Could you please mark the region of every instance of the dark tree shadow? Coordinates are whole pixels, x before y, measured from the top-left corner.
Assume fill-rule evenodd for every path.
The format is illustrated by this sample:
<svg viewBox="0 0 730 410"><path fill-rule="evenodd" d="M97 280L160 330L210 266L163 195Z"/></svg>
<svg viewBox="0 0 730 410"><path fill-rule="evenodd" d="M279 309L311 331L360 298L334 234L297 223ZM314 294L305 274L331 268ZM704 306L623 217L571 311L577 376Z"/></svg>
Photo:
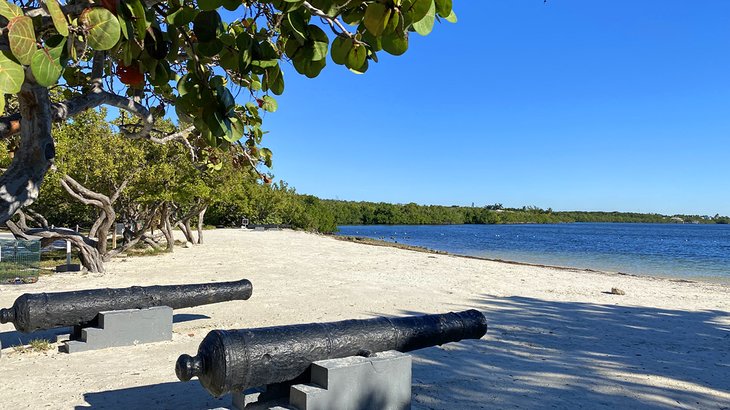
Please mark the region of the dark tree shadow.
<svg viewBox="0 0 730 410"><path fill-rule="evenodd" d="M494 297L485 295L470 306L449 306L452 311L476 306L488 317L489 329L484 339L466 341L413 352L413 409L545 408L628 409L690 408L703 409L730 409L730 313L716 310L688 311L570 302L556 302L524 297Z"/></svg>
<svg viewBox="0 0 730 410"><path fill-rule="evenodd" d="M166 409L187 409L194 410L211 409L223 407L230 407L231 400L230 396L225 396L219 399L214 398L195 380L190 382L171 382L123 389L89 393L84 393L84 398L88 405L84 406L76 406L74 410L95 409L131 410Z"/></svg>

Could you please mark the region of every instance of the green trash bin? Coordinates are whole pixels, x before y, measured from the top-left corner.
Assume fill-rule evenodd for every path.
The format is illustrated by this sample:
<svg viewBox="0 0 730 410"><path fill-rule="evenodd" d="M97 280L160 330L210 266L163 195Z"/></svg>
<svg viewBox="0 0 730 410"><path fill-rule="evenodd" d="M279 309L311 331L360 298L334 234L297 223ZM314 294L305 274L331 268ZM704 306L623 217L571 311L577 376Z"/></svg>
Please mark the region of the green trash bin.
<svg viewBox="0 0 730 410"><path fill-rule="evenodd" d="M41 245L40 240L22 240L0 239L0 282L18 282L22 283L35 281L37 279L40 267Z"/></svg>

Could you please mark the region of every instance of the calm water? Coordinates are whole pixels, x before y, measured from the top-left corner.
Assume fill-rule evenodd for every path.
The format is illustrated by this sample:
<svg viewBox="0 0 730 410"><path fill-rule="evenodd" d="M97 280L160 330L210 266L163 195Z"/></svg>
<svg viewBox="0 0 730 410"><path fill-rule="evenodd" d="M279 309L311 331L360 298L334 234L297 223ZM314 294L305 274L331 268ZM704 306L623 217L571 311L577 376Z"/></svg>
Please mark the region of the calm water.
<svg viewBox="0 0 730 410"><path fill-rule="evenodd" d="M477 225L400 225L340 226L340 235L362 236L429 248L458 254L533 263L605 270L637 274L730 282L730 225L575 223L571 224Z"/></svg>

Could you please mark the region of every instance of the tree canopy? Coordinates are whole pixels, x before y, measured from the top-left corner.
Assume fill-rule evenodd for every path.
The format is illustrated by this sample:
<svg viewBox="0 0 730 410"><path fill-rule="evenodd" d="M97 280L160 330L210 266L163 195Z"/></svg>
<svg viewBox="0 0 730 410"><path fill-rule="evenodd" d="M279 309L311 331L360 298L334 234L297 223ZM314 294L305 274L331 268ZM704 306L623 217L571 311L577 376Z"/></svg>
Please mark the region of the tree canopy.
<svg viewBox="0 0 730 410"><path fill-rule="evenodd" d="M0 0L0 93L18 96L18 111L9 110L0 120L0 138L21 132L21 142L11 165L0 180L0 224L37 198L40 185L55 156L50 123L64 121L90 108L108 105L131 114L131 120L118 124L125 137L133 139L145 138L157 142L178 141L185 144L193 157L204 147L220 147L238 143L251 166L271 163L271 151L261 146L263 136L261 110L275 112L278 102L271 96L284 93L283 62L291 62L298 73L315 78L326 65L328 54L333 63L363 74L382 51L398 56L407 50L411 33L429 34L437 20L456 21L451 0L105 0L32 1ZM156 118L170 116L172 110L181 123L179 129L172 133L156 128ZM62 87L64 100L51 103L47 87ZM5 108L5 98L0 98L0 109Z"/></svg>

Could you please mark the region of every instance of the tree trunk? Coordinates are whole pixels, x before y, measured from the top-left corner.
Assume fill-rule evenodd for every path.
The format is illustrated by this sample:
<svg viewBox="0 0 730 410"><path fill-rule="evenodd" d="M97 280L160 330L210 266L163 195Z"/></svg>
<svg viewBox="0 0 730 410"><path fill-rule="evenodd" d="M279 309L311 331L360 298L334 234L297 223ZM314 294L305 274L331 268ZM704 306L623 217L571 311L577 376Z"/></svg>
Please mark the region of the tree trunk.
<svg viewBox="0 0 730 410"><path fill-rule="evenodd" d="M190 224L190 219L185 219L187 220L182 220L177 222L176 226L181 230L187 241L191 243L195 243L195 238L194 238Z"/></svg>
<svg viewBox="0 0 730 410"><path fill-rule="evenodd" d="M96 248L96 241L76 233L70 233L66 230L57 230L42 228L26 230L25 234L41 237L46 242L51 242L55 240L68 240L79 252L79 258L82 265L90 272L105 272L103 257Z"/></svg>
<svg viewBox="0 0 730 410"><path fill-rule="evenodd" d="M3 224L11 218L17 210L32 203L38 198L40 186L48 170L53 164L55 153L55 148L51 133L52 116L48 89L26 79L18 95L21 117L20 125L21 139L19 148L16 152L9 168L0 178L0 224Z"/></svg>
<svg viewBox="0 0 730 410"><path fill-rule="evenodd" d="M198 234L198 238L197 243L202 245L203 241L203 234L204 216L207 210L207 206L204 206L200 211L198 215L197 228Z"/></svg>
<svg viewBox="0 0 730 410"><path fill-rule="evenodd" d="M171 210L169 204L166 203L163 207L162 211L161 220L161 225L160 229L165 237L167 244L167 251L173 251L174 244L174 240L170 218L171 218Z"/></svg>

